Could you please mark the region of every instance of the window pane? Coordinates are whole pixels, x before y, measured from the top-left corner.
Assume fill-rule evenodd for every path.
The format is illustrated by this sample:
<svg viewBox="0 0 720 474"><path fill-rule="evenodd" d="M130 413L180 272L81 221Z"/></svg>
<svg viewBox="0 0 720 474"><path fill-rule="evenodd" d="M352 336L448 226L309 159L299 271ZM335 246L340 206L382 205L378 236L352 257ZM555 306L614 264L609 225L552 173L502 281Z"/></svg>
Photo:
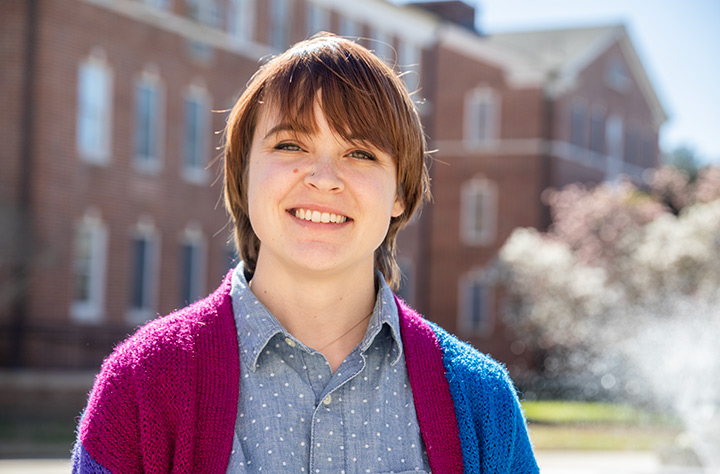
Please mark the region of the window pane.
<svg viewBox="0 0 720 474"><path fill-rule="evenodd" d="M326 19L326 14L324 8L312 3L308 3L306 15L307 15L306 22L306 27L308 36L311 36L321 31L328 29Z"/></svg>
<svg viewBox="0 0 720 474"><path fill-rule="evenodd" d="M479 236L484 232L485 222L485 200L486 196L482 188L474 188L473 202L474 212L473 216L474 220L474 230L476 235Z"/></svg>
<svg viewBox="0 0 720 474"><path fill-rule="evenodd" d="M135 120L136 148L135 153L138 158L145 159L153 158L155 156L153 142L153 124L154 120L153 111L155 98L153 89L147 85L140 85L136 86L136 107Z"/></svg>
<svg viewBox="0 0 720 474"><path fill-rule="evenodd" d="M605 137L605 118L603 113L592 113L590 128L590 149L597 153L604 153L605 151L604 141Z"/></svg>
<svg viewBox="0 0 720 474"><path fill-rule="evenodd" d="M486 317L487 291L485 287L478 282L473 282L470 287L470 323L472 328L477 329L483 327Z"/></svg>
<svg viewBox="0 0 720 474"><path fill-rule="evenodd" d="M78 147L81 152L90 155L96 155L103 152L107 142L106 131L107 127L109 99L109 77L102 67L84 63L79 69L78 86L78 116L77 131Z"/></svg>
<svg viewBox="0 0 720 474"><path fill-rule="evenodd" d="M289 43L288 38L289 23L288 21L290 12L289 11L291 5L288 0L271 0L271 22L269 44L275 49L280 50L284 50Z"/></svg>
<svg viewBox="0 0 720 474"><path fill-rule="evenodd" d="M133 309L143 309L147 307L148 299L148 287L149 279L148 270L149 242L144 238L138 238L133 240L132 247L134 269L131 274L133 278L131 285L132 290L131 297L131 305Z"/></svg>
<svg viewBox="0 0 720 474"><path fill-rule="evenodd" d="M228 14L229 20L228 28L231 35L236 39L251 40L252 36L254 20L254 0L231 0L230 6L230 10Z"/></svg>
<svg viewBox="0 0 720 474"><path fill-rule="evenodd" d="M198 102L194 99L187 99L185 103L185 162L187 167L192 168L197 168L200 164L199 150L200 138L200 130L199 132L200 120L199 116L200 108Z"/></svg>
<svg viewBox="0 0 720 474"><path fill-rule="evenodd" d="M585 135L585 123L586 119L585 106L580 104L576 104L572 107L571 120L571 140L572 144L578 147L585 148L586 144Z"/></svg>
<svg viewBox="0 0 720 474"><path fill-rule="evenodd" d="M195 291L194 279L196 276L198 270L196 267L197 247L189 243L181 245L181 266L182 270L181 281L181 303L187 304L195 300Z"/></svg>
<svg viewBox="0 0 720 474"><path fill-rule="evenodd" d="M77 231L75 239L73 268L74 272L73 297L74 301L79 302L90 302L91 298L90 284L91 278L92 246L92 232L83 224Z"/></svg>

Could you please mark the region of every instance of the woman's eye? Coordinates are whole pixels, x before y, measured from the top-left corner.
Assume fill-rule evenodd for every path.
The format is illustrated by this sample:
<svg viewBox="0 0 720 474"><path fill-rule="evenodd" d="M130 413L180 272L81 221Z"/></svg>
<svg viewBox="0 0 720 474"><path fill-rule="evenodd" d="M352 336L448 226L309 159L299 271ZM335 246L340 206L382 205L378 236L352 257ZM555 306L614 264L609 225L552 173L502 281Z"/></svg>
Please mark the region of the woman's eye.
<svg viewBox="0 0 720 474"><path fill-rule="evenodd" d="M376 157L372 154L368 152L361 150L355 150L350 153L349 154L348 156L359 159L365 160L376 161Z"/></svg>
<svg viewBox="0 0 720 474"><path fill-rule="evenodd" d="M276 144L275 149L285 151L302 151L301 147L293 143L281 143L277 145Z"/></svg>

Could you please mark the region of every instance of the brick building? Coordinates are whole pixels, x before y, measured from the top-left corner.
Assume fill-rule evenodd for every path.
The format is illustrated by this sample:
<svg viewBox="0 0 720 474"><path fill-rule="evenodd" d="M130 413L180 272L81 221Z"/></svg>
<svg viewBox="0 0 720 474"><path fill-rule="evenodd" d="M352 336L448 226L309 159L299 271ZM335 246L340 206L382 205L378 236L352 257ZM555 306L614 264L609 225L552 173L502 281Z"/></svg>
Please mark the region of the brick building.
<svg viewBox="0 0 720 474"><path fill-rule="evenodd" d="M414 277L418 308L484 351L507 363L514 372L522 371L527 361L524 345L504 326L501 316L503 291L494 284L493 265L498 251L516 226L547 228L551 218L541 199L544 190L575 182L590 183L616 179L622 174L639 183L644 170L658 165L658 128L667 119L623 25L481 36L471 30L445 25L438 30L437 42L433 51L432 144L437 150L432 171L434 202L418 225L423 226L418 253L407 259L424 278Z"/></svg>
<svg viewBox="0 0 720 474"><path fill-rule="evenodd" d="M548 216L539 199L543 189L577 180L597 181L627 174L637 179L644 168L656 163L658 129L665 115L622 26L484 36L472 30L472 9L461 1L400 6L383 0L67 0L7 0L0 20L1 104L0 245L0 365L51 368L95 368L113 345L143 321L185 305L214 288L231 265L232 251L215 160L226 114L262 58L322 29L355 37L406 72L407 87L415 91L435 155L432 170L434 202L401 236L401 261L406 277L402 294L425 314L508 364L523 356L497 316L502 297L488 282L486 271L506 237L517 226L547 226Z"/></svg>

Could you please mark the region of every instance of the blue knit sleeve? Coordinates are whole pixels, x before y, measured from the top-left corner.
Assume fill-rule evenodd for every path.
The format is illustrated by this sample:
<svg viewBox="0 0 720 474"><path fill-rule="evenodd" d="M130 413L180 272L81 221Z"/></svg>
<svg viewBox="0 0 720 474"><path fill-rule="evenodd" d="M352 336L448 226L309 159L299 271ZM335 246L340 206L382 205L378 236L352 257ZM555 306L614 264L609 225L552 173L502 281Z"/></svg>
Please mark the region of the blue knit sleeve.
<svg viewBox="0 0 720 474"><path fill-rule="evenodd" d="M444 364L458 420L461 444L463 452L464 473L531 474L539 473L528 434L526 423L513 383L502 365L451 335L437 325L431 323L444 353Z"/></svg>
<svg viewBox="0 0 720 474"><path fill-rule="evenodd" d="M110 470L97 463L85 449L79 439L74 446L72 458L72 474L112 474Z"/></svg>

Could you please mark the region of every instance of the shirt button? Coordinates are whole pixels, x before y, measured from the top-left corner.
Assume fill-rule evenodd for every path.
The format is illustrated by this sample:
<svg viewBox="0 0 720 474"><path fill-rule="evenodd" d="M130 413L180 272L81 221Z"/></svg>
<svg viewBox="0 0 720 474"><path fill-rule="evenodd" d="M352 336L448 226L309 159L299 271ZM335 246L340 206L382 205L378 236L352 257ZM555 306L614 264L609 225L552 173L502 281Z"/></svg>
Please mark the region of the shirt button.
<svg viewBox="0 0 720 474"><path fill-rule="evenodd" d="M329 393L323 400L324 405L329 406L332 400L332 398L330 394Z"/></svg>
<svg viewBox="0 0 720 474"><path fill-rule="evenodd" d="M296 345L296 344L293 340L288 337L286 337L285 340L286 344L290 346L291 347L295 347Z"/></svg>

